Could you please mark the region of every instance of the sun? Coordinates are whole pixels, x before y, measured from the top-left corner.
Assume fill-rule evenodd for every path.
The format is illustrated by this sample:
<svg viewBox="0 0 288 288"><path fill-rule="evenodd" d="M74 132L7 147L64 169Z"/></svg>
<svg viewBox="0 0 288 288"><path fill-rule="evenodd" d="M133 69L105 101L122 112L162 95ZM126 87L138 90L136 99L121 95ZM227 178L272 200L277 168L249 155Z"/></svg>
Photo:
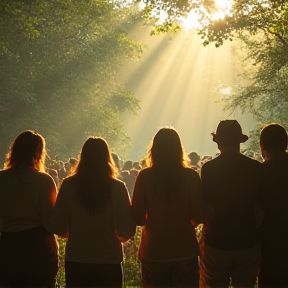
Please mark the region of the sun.
<svg viewBox="0 0 288 288"><path fill-rule="evenodd" d="M233 1L231 0L215 0L215 4L216 6L218 11L211 15L212 20L222 19L227 15L230 13L232 7Z"/></svg>
<svg viewBox="0 0 288 288"><path fill-rule="evenodd" d="M214 0L215 2L216 11L211 15L209 15L210 19L214 21L219 19L223 19L226 15L230 15L231 13L231 9L233 4L233 0ZM186 19L182 19L183 27L185 29L197 28L201 28L201 25L199 20L200 18L199 14L193 10L191 10L188 14L188 15ZM205 11L204 7L202 11ZM207 13L208 15L208 12L204 12Z"/></svg>

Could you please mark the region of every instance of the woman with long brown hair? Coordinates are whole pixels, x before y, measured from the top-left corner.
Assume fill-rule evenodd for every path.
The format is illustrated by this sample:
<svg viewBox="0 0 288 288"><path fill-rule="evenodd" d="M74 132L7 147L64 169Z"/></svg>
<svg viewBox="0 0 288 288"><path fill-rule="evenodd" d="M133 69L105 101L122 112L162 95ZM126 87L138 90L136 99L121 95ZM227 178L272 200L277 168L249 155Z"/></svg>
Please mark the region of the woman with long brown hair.
<svg viewBox="0 0 288 288"><path fill-rule="evenodd" d="M132 200L132 213L136 224L143 227L138 257L141 262L141 276L144 287L198 287L199 283L198 262L198 256L200 252L194 227L202 222L201 187L201 182L198 173L189 167L188 159L181 142L180 136L173 127L164 127L157 132L147 153L146 162L148 167L140 171L136 180Z"/></svg>
<svg viewBox="0 0 288 288"><path fill-rule="evenodd" d="M117 170L107 143L103 138L97 137L90 137L83 145L80 156L71 177L65 178L61 186L51 221L51 228L55 234L67 238L65 265L66 281L66 287L122 287L122 268L121 263L123 259L123 254L122 243L131 238L135 232L135 226L130 211L130 198L125 184L121 181L117 180Z"/></svg>
<svg viewBox="0 0 288 288"><path fill-rule="evenodd" d="M0 244L0 287L54 287L58 266L57 246L54 235L45 229L45 222L51 213L56 201L56 188L53 180L44 170L46 152L45 145L45 139L39 134L32 131L28 130L21 133L13 142L6 156L6 160L4 164L4 168L0 173L0 229L1 233Z"/></svg>

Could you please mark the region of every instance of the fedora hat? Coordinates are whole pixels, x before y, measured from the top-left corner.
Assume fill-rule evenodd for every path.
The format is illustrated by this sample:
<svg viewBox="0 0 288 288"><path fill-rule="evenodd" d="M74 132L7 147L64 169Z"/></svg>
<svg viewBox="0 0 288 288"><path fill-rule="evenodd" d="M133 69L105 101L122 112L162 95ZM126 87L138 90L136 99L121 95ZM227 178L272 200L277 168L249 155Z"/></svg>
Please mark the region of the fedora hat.
<svg viewBox="0 0 288 288"><path fill-rule="evenodd" d="M246 135L242 133L242 129L240 125L237 120L222 120L218 125L216 132L210 133L213 137L213 141L217 143L221 142L222 143L243 143L247 141L249 137Z"/></svg>

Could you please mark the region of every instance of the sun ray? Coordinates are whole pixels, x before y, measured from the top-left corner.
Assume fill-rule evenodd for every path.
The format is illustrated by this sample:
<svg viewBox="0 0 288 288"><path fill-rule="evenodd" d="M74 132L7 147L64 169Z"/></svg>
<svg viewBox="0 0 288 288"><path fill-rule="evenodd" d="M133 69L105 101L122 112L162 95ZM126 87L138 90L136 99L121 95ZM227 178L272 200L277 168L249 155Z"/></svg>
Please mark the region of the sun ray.
<svg viewBox="0 0 288 288"><path fill-rule="evenodd" d="M184 146L188 152L193 150L202 155L215 155L218 147L211 140L211 135L220 120L229 116L229 111L223 111L223 104L220 100L222 96L219 86L219 82L226 88L238 82L238 73L233 62L233 56L229 44L216 49L213 45L204 48L201 43L201 39L193 28L189 31L180 33L174 37L170 35L149 36L149 26L147 30L142 29L143 34L138 36L141 41L147 43L148 49L143 51L143 58L136 63L134 68L124 69L122 82L141 99L141 110L137 116L123 115L123 122L127 132L133 142L129 159L138 160L144 156L149 143L159 128L168 125L175 127L180 133ZM235 117L240 121L244 131L248 133L255 123L250 115L235 113L229 117Z"/></svg>

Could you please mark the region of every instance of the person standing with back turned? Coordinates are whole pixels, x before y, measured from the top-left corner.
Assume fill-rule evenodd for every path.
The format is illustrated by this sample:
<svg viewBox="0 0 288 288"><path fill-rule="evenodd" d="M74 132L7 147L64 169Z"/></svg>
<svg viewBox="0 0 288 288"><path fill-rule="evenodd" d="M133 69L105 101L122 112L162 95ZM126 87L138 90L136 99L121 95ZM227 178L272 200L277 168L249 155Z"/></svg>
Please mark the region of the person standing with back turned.
<svg viewBox="0 0 288 288"><path fill-rule="evenodd" d="M201 287L229 287L230 284L234 287L253 287L256 283L257 275L261 259L261 255L257 225L256 212L260 201L262 190L263 176L261 163L246 156L240 153L240 143L244 143L248 140L248 136L243 134L240 124L235 120L224 120L219 123L216 133L212 133L213 141L217 143L220 151L220 155L214 159L207 162L202 167L201 174L203 189L204 204L207 212L207 218L204 224L202 234L200 274Z"/></svg>
<svg viewBox="0 0 288 288"><path fill-rule="evenodd" d="M4 168L0 173L0 229L1 233L0 242L0 287L35 287L50 288L55 287L55 279L58 269L58 260L56 239L52 233L46 230L46 222L51 213L56 201L56 186L51 176L46 173L44 168L46 152L45 146L45 140L41 135L30 130L21 132L12 143L6 157Z"/></svg>
<svg viewBox="0 0 288 288"><path fill-rule="evenodd" d="M288 287L288 234L288 211L287 207L288 199L288 155L286 151L287 147L287 133L284 127L276 123L272 123L263 127L260 134L260 144L262 155L265 160L262 165L264 169L267 190L263 199L264 219L261 226L261 236L260 241L262 253L262 259L259 274L259 288L274 287Z"/></svg>
<svg viewBox="0 0 288 288"><path fill-rule="evenodd" d="M144 287L199 287L199 279L198 256L200 252L195 231L195 226L202 222L201 187L201 181L198 173L189 166L180 137L176 130L170 127L164 127L157 132L148 151L147 158L147 163L148 167L140 171L136 180L132 201L132 213L136 224L142 227L141 243L139 248L138 257L141 262L141 274Z"/></svg>
<svg viewBox="0 0 288 288"><path fill-rule="evenodd" d="M106 287L121 288L123 284L123 273L122 269L123 253L122 243L130 239L135 233L135 225L130 210L130 197L124 182L117 179L117 169L113 160L108 144L104 138L98 137L90 137L85 141L76 165L72 170L72 175L64 179L61 185L49 225L50 229L57 235L67 239L65 258L65 265L66 287Z"/></svg>

